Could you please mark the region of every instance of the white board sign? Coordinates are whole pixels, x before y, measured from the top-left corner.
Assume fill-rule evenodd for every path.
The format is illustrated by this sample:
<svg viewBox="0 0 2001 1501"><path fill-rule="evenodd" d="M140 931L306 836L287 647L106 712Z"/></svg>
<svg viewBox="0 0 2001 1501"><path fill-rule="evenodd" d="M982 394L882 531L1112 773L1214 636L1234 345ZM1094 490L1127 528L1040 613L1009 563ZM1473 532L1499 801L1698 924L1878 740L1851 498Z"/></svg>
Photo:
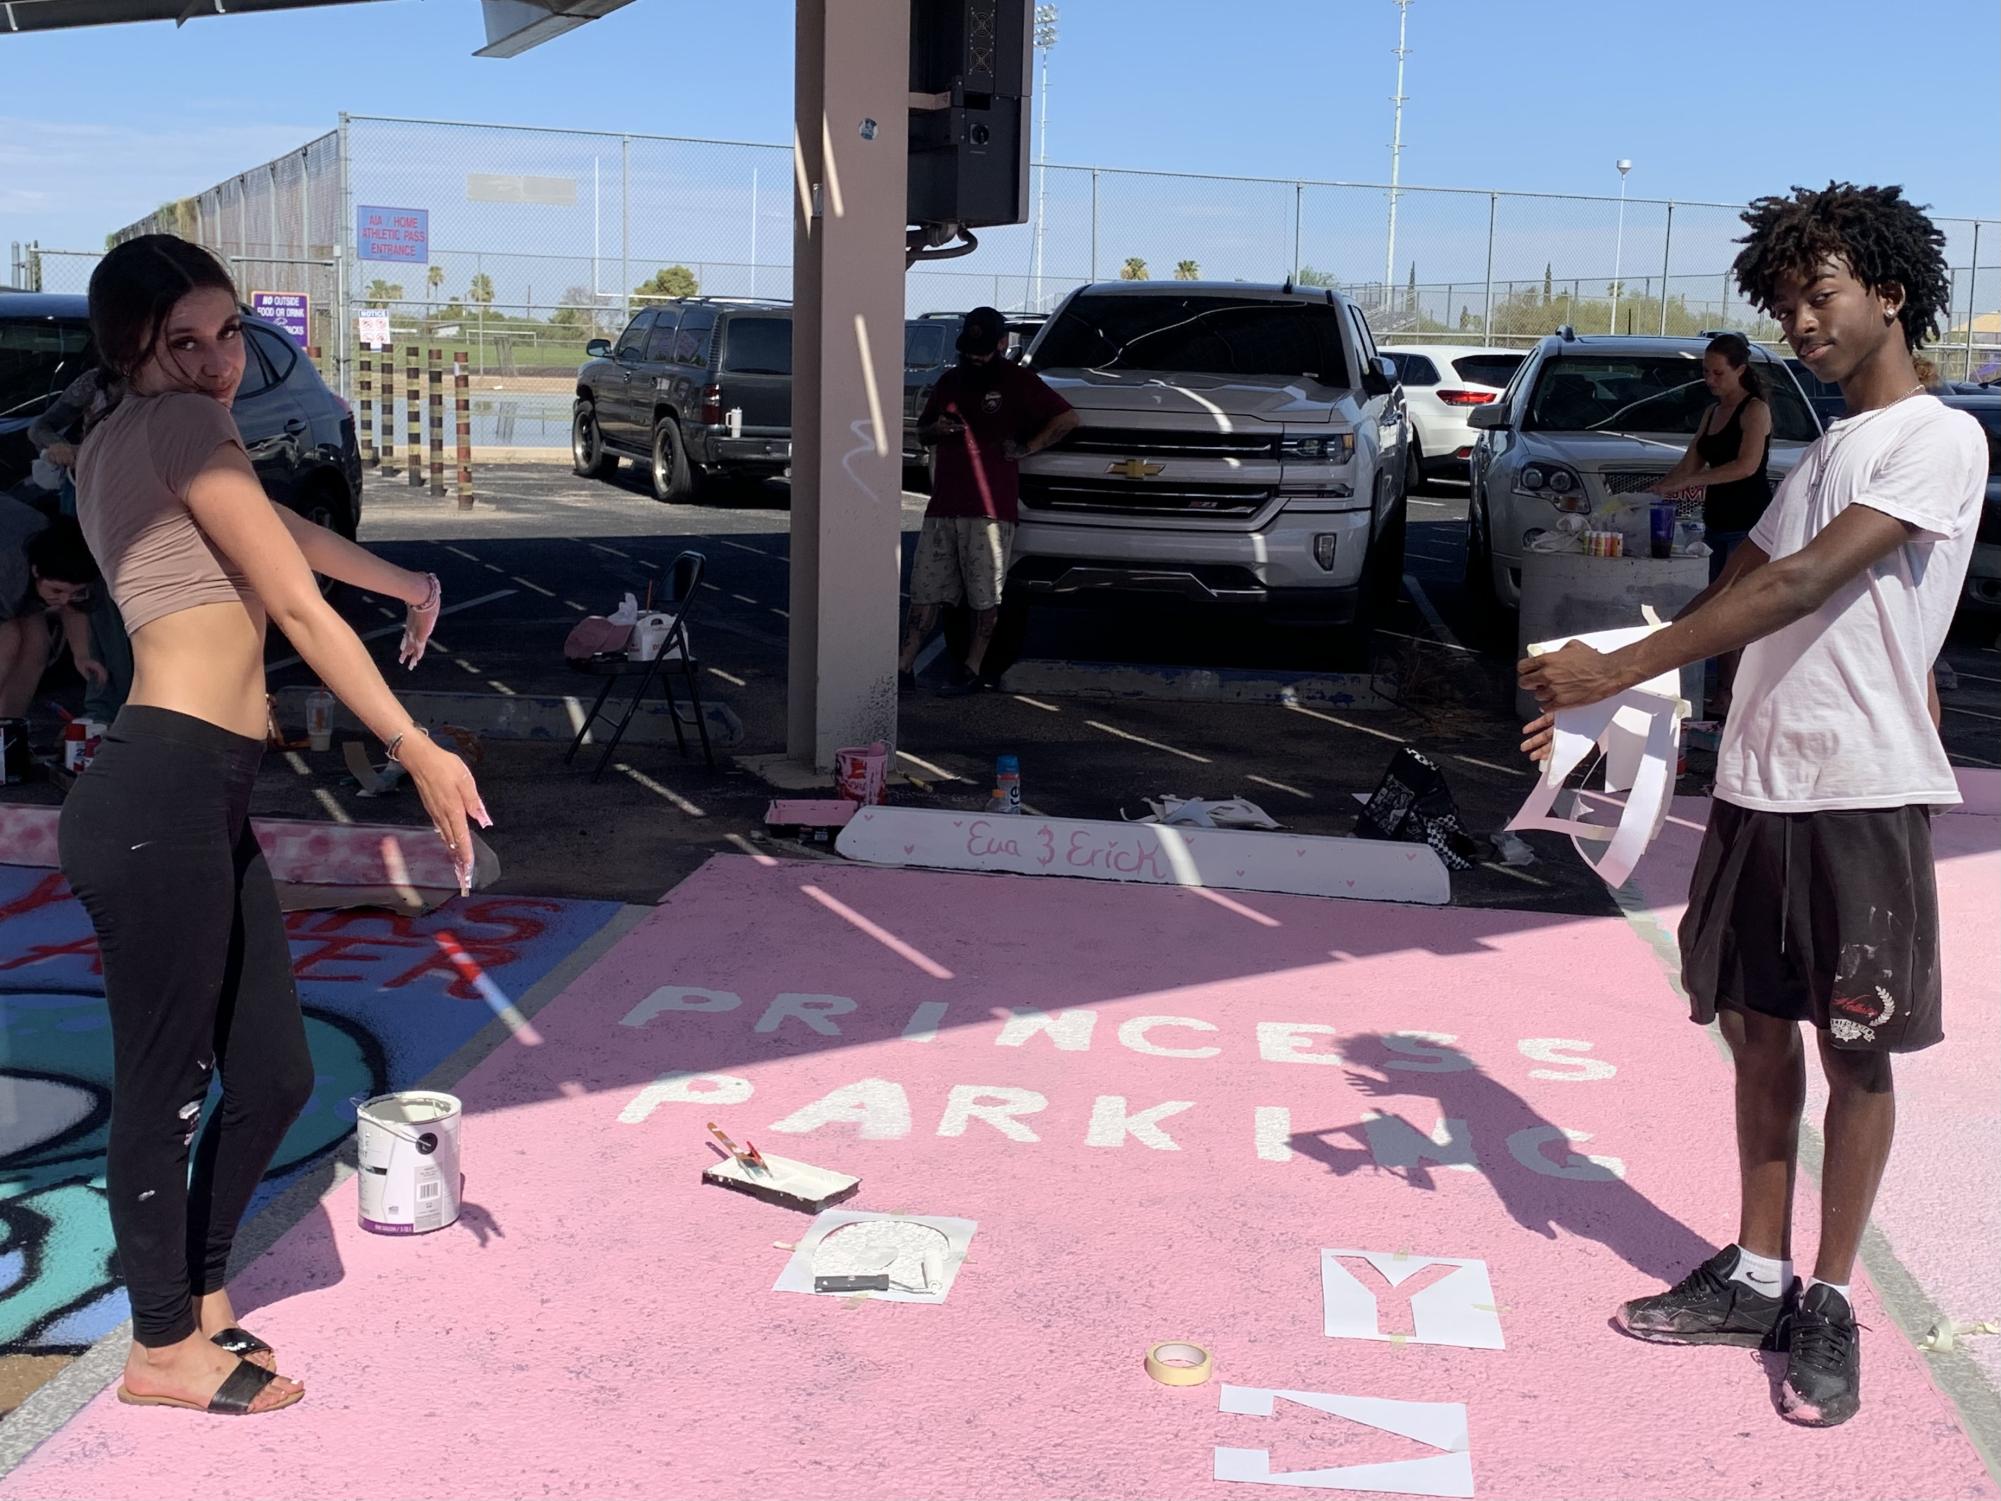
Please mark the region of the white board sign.
<svg viewBox="0 0 2001 1501"><path fill-rule="evenodd" d="M362 345L377 347L388 346L392 341L389 313L385 310L360 312L356 318L357 336Z"/></svg>
<svg viewBox="0 0 2001 1501"><path fill-rule="evenodd" d="M1086 820L1052 819L868 806L847 823L835 845L846 858L884 865L1078 878L1430 904L1450 902L1449 874L1434 849L1409 843Z"/></svg>

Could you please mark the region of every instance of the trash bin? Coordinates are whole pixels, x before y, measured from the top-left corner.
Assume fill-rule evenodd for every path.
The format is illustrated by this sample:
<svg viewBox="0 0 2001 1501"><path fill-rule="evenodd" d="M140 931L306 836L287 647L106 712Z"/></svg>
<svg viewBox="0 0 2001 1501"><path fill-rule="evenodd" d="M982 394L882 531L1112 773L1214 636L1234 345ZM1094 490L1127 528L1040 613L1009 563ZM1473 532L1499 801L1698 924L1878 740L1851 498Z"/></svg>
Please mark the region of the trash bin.
<svg viewBox="0 0 2001 1501"><path fill-rule="evenodd" d="M1517 658L1526 657L1529 644L1593 631L1641 625L1643 605L1652 605L1663 621L1673 616L1708 585L1708 557L1598 557L1575 552L1540 553L1530 549L1523 553ZM1703 663L1697 662L1682 669L1682 694L1692 707L1692 718L1702 719ZM1517 707L1525 722L1539 712L1533 697L1517 689Z"/></svg>

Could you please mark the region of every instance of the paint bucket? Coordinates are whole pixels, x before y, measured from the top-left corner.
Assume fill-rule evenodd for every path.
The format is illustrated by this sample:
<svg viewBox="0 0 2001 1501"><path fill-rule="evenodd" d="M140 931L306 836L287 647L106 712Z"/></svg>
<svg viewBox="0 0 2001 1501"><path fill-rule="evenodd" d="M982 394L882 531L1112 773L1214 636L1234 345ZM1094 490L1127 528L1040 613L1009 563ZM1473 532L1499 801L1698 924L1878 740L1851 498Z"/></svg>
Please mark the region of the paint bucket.
<svg viewBox="0 0 2001 1501"><path fill-rule="evenodd" d="M382 1095L356 1103L359 1172L358 1217L362 1229L385 1235L421 1234L447 1227L459 1218L463 1183L460 1167L461 1102L455 1096L433 1091L409 1091Z"/></svg>
<svg viewBox="0 0 2001 1501"><path fill-rule="evenodd" d="M837 789L843 797L861 804L882 804L886 798L887 745L879 740L868 747L837 749L835 753L835 770Z"/></svg>

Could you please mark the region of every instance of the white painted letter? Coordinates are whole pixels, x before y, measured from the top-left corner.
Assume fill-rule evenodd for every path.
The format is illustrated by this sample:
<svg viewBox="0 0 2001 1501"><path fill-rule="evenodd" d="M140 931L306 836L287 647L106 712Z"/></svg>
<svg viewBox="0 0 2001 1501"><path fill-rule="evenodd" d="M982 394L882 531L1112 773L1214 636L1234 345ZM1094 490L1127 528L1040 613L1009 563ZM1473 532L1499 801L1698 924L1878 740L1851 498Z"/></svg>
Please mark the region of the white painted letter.
<svg viewBox="0 0 2001 1501"><path fill-rule="evenodd" d="M1040 1139L1028 1126L1013 1117L1039 1112L1047 1107L1046 1097L1033 1091L1005 1086L954 1085L951 1090L936 1133L942 1137L964 1136L969 1121L974 1118L981 1119L1011 1139L1024 1142L1035 1142Z"/></svg>
<svg viewBox="0 0 2001 1501"><path fill-rule="evenodd" d="M787 1134L807 1134L829 1124L858 1124L860 1138L866 1140L895 1140L907 1137L911 1129L910 1105L903 1087L894 1081L870 1078L837 1089L770 1126L771 1130Z"/></svg>
<svg viewBox="0 0 2001 1501"><path fill-rule="evenodd" d="M801 1021L819 1035L833 1037L840 1036L839 1029L829 1018L855 1011L858 1003L845 996L783 993L776 997L754 1028L759 1033L774 1033L785 1019L789 1018Z"/></svg>
<svg viewBox="0 0 2001 1501"><path fill-rule="evenodd" d="M1609 1078L1616 1073L1616 1067L1602 1060L1566 1057L1566 1053L1592 1050L1594 1045L1587 1041L1552 1038L1530 1038L1520 1040L1518 1047L1521 1053L1532 1060L1561 1065L1562 1069L1532 1069L1528 1076L1535 1079L1576 1082Z"/></svg>
<svg viewBox="0 0 2001 1501"><path fill-rule="evenodd" d="M661 1075L637 1094L620 1113L618 1121L624 1124L635 1124L645 1121L661 1103L697 1103L712 1107L739 1104L751 1098L754 1089L749 1080L729 1075L708 1073L669 1072Z"/></svg>
<svg viewBox="0 0 2001 1501"><path fill-rule="evenodd" d="M1162 1119L1192 1107L1193 1102L1168 1101L1137 1113L1128 1112L1125 1096L1101 1095L1095 1101L1085 1144L1094 1147L1122 1147L1128 1135L1153 1150L1179 1151L1179 1146L1156 1124Z"/></svg>
<svg viewBox="0 0 2001 1501"><path fill-rule="evenodd" d="M930 1042L936 1040L938 1025L948 1010L948 1002L921 1002L903 1031L903 1039L915 1042Z"/></svg>
<svg viewBox="0 0 2001 1501"><path fill-rule="evenodd" d="M1399 1117L1387 1116L1372 1110L1364 1113L1364 1129L1372 1154L1379 1166L1391 1168L1416 1168L1425 1159L1442 1167L1465 1171L1476 1171L1477 1160L1467 1123L1462 1120L1441 1118L1428 1138Z"/></svg>
<svg viewBox="0 0 2001 1501"><path fill-rule="evenodd" d="M1286 1107L1272 1106L1257 1106L1254 1112L1254 1135L1257 1157L1262 1161L1282 1162L1289 1161L1293 1155L1289 1142L1292 1134L1290 1110Z"/></svg>
<svg viewBox="0 0 2001 1501"><path fill-rule="evenodd" d="M1421 1031L1405 1031L1383 1035L1382 1042L1387 1049L1404 1056L1386 1063L1386 1070L1432 1073L1446 1073L1472 1070L1476 1064L1462 1051L1449 1045L1456 1041L1455 1034Z"/></svg>
<svg viewBox="0 0 2001 1501"><path fill-rule="evenodd" d="M1011 1015L996 1040L998 1046L1020 1046L1037 1033L1046 1031L1059 1051L1083 1051L1089 1048L1097 1016L1096 1011L1086 1008L1050 1014L1033 1007L1009 1007Z"/></svg>
<svg viewBox="0 0 2001 1501"><path fill-rule="evenodd" d="M1552 1142L1563 1141L1581 1143L1592 1139L1591 1133L1580 1130L1544 1126L1524 1129L1509 1135L1507 1146L1516 1160L1537 1173L1571 1181L1600 1182L1624 1179L1625 1167L1623 1160L1614 1156L1566 1154L1565 1160L1559 1163L1544 1155L1542 1147Z"/></svg>
<svg viewBox="0 0 2001 1501"><path fill-rule="evenodd" d="M1255 1026L1260 1055L1266 1061L1306 1064L1339 1065L1345 1061L1337 1052L1310 1052L1310 1036L1335 1036L1341 1029L1324 1024L1272 1022L1260 1022Z"/></svg>
<svg viewBox="0 0 2001 1501"><path fill-rule="evenodd" d="M737 1009L741 1004L741 998L734 993L691 987L665 986L659 988L631 1009L620 1024L630 1027L643 1026L663 1012L723 1012Z"/></svg>
<svg viewBox="0 0 2001 1501"><path fill-rule="evenodd" d="M1153 1056L1187 1058L1207 1058L1217 1056L1221 1050L1214 1046L1179 1048L1153 1044L1145 1034L1154 1027L1175 1026L1213 1033L1219 1029L1213 1024L1201 1019L1172 1016L1141 1016L1128 1019L1119 1026L1118 1041L1133 1051Z"/></svg>

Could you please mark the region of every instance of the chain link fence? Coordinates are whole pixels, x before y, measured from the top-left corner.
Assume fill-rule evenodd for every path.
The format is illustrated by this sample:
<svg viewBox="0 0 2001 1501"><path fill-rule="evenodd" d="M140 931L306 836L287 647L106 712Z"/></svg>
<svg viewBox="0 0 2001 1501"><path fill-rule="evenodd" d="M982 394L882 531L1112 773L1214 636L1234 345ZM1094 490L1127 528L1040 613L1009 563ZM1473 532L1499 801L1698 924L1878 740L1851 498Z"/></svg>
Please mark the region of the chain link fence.
<svg viewBox="0 0 2001 1501"><path fill-rule="evenodd" d="M121 230L114 239L161 228L199 240L229 258L246 290L303 291L312 299L312 335L345 385L363 310L387 311L396 340L439 338L471 351L478 374L559 377L572 373L589 339L613 334L646 300L684 294L782 298L790 295L794 175L789 149L752 143L347 115L335 131ZM1029 202L1042 205L1042 223L988 229L970 256L914 266L905 278L910 314L987 304L1013 311L1047 310L1078 283L1113 278L1297 281L1339 288L1363 305L1380 340L1527 344L1567 323L1579 331L1686 334L1729 328L1774 343L1779 331L1738 296L1729 276L1740 205L1463 189L1399 188L1385 186L1051 165L1036 169ZM2001 361L2001 222L1941 218L1954 287L1946 335L1928 352L1943 378L1975 378ZM409 263L379 261L357 240L356 213L365 207L424 210L428 242ZM82 291L95 255L28 247L27 285Z"/></svg>

